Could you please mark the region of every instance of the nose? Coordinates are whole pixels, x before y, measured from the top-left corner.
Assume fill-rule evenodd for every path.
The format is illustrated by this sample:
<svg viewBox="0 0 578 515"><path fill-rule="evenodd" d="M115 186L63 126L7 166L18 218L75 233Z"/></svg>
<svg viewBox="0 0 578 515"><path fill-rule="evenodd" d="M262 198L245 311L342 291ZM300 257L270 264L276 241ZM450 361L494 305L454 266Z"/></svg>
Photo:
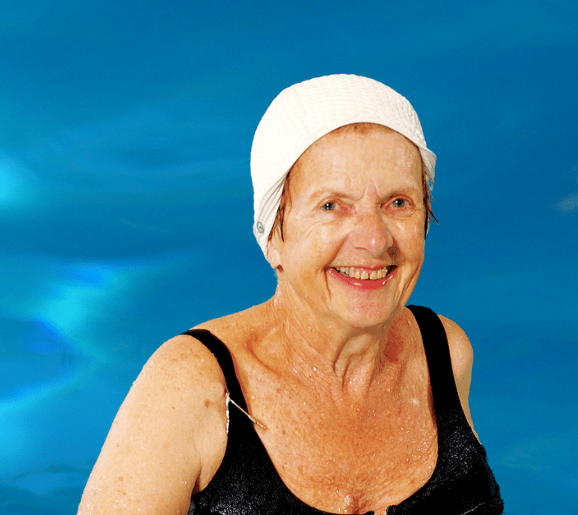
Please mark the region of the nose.
<svg viewBox="0 0 578 515"><path fill-rule="evenodd" d="M355 226L350 236L350 241L357 250L363 250L369 253L373 257L380 257L387 253L390 248L394 245L394 241L388 222L380 212L371 210L363 213L359 213L354 222Z"/></svg>

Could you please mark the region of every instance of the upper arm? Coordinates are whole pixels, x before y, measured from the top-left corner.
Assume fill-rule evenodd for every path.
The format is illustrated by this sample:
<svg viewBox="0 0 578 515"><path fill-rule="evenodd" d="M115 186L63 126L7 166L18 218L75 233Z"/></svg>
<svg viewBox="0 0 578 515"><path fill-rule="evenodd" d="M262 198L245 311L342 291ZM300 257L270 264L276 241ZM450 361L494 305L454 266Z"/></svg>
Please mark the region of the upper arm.
<svg viewBox="0 0 578 515"><path fill-rule="evenodd" d="M439 315L447 335L449 346L454 377L460 400L464 413L476 437L468 401L472 376L473 356L473 351L472 346L466 334L458 324L443 316Z"/></svg>
<svg viewBox="0 0 578 515"><path fill-rule="evenodd" d="M224 377L214 357L202 344L188 336L179 336L162 345L150 359L135 382L118 412L85 489L78 514L148 513L157 515L187 513L192 492L212 477L222 458L226 444L226 410Z"/></svg>

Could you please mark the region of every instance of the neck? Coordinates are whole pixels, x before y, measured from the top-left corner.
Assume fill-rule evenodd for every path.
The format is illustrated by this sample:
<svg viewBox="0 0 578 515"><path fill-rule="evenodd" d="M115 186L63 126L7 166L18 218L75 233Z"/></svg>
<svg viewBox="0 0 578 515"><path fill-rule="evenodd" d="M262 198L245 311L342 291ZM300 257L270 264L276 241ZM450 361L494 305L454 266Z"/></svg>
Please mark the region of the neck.
<svg viewBox="0 0 578 515"><path fill-rule="evenodd" d="M277 337L281 345L283 357L287 363L291 363L294 372L304 377L321 376L334 388L339 388L344 392L364 394L378 378L390 377L394 380L404 362L407 352L395 328L397 316L379 326L369 327L354 327L334 318L317 316L304 306L278 288L274 296L268 303L268 308L275 327L279 330Z"/></svg>

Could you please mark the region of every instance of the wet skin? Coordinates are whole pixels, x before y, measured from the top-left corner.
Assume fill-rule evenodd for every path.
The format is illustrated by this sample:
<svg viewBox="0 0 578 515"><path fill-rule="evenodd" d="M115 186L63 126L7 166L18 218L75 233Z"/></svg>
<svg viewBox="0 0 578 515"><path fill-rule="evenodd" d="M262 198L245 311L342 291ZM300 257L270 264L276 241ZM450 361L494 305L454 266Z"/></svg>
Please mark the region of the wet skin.
<svg viewBox="0 0 578 515"><path fill-rule="evenodd" d="M283 241L276 232L268 246L268 260L278 271L278 287L272 299L248 310L200 324L226 343L234 358L235 368L251 415L263 424L254 426L283 482L295 495L311 506L335 513L363 513L371 509L380 515L419 489L431 475L437 459L437 436L426 360L417 323L404 307L414 287L423 261L425 212L421 176L421 160L417 148L400 134L380 126L366 126L357 131L346 127L323 137L303 154L291 171L290 200L285 217ZM206 488L221 464L227 444L226 383L219 365L206 347L187 336L177 336L160 347L144 368L119 411L86 487L79 514L141 513L160 514L187 513L191 495ZM471 424L467 404L472 362L471 346L462 330L454 323L440 316L448 335L454 375L464 410Z"/></svg>

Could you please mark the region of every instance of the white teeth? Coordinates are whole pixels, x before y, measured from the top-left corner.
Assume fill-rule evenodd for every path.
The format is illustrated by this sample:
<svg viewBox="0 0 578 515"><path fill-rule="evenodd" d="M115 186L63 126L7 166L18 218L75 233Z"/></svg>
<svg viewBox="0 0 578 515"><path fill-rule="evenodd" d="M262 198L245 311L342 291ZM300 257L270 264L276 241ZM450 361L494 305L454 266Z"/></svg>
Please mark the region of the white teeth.
<svg viewBox="0 0 578 515"><path fill-rule="evenodd" d="M391 267L384 267L380 269L369 272L364 269L353 267L335 267L336 270L344 275L354 278L364 280L377 280L386 277L387 273L391 270Z"/></svg>

